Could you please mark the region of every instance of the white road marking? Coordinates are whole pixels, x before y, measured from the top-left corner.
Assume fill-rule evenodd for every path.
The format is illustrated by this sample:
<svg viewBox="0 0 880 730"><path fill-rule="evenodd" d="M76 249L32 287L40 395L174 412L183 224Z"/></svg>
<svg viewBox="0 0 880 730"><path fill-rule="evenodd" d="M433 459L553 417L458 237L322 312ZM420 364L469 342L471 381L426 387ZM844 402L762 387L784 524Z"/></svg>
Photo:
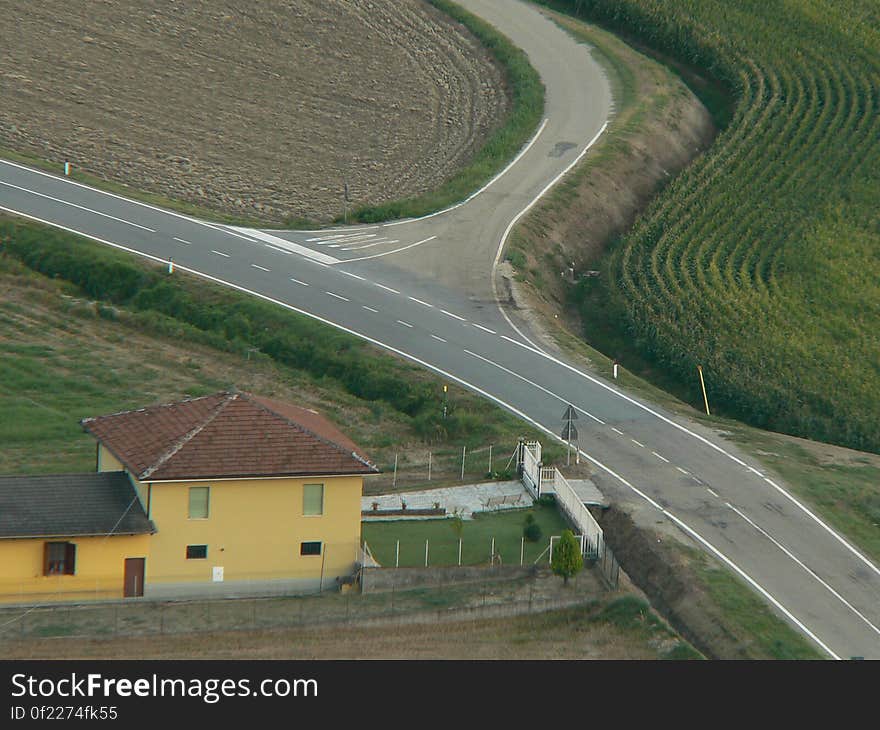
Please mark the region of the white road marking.
<svg viewBox="0 0 880 730"><path fill-rule="evenodd" d="M416 298L412 296L408 296L409 299L417 303L429 308L433 308L434 305Z"/></svg>
<svg viewBox="0 0 880 730"><path fill-rule="evenodd" d="M211 250L211 252L220 256L228 258L230 257L230 255L219 251L213 250Z"/></svg>
<svg viewBox="0 0 880 730"><path fill-rule="evenodd" d="M488 333L493 335L497 334L495 331L489 328L476 323L471 323L473 326Z"/></svg>
<svg viewBox="0 0 880 730"><path fill-rule="evenodd" d="M340 273L359 280L366 280L361 276L351 272L345 271L340 270Z"/></svg>
<svg viewBox="0 0 880 730"><path fill-rule="evenodd" d="M401 293L397 290L382 284L381 283L373 282L375 286L396 294L400 294Z"/></svg>
<svg viewBox="0 0 880 730"><path fill-rule="evenodd" d="M641 443L636 440L631 438L631 440L634 444L638 446L638 447L645 448L644 444Z"/></svg>
<svg viewBox="0 0 880 730"><path fill-rule="evenodd" d="M620 430L614 427L611 427L613 431L620 435L624 435L624 433Z"/></svg>
<svg viewBox="0 0 880 730"><path fill-rule="evenodd" d="M345 259L346 262L351 262L367 260L390 255L404 251L431 241L438 237L435 235L394 250L368 256Z"/></svg>
<svg viewBox="0 0 880 730"><path fill-rule="evenodd" d="M443 338L433 334L431 334L431 337L443 343L447 343L447 340Z"/></svg>
<svg viewBox="0 0 880 730"><path fill-rule="evenodd" d="M467 388L504 408L560 443L565 443L556 433L539 423L517 408L494 395L445 370L379 340L300 308L239 285L188 267L180 266L180 270L253 296L363 339L375 345L386 349ZM580 454L589 461L608 473L656 508L699 541L740 575L787 616L807 635L835 659L840 658L765 589L699 534L621 476L582 450ZM88 238L109 246L165 265L165 260L78 230L61 225L0 205L0 209Z"/></svg>
<svg viewBox="0 0 880 730"><path fill-rule="evenodd" d="M186 240L175 236L173 239L185 245L191 245L191 242L190 242Z"/></svg>
<svg viewBox="0 0 880 730"><path fill-rule="evenodd" d="M286 255L293 255L293 252L274 246L270 244L263 244L267 247L278 252L280 252Z"/></svg>
<svg viewBox="0 0 880 730"><path fill-rule="evenodd" d="M681 472L683 475L687 475L689 474L686 470L679 466L676 466L677 470Z"/></svg>
<svg viewBox="0 0 880 730"><path fill-rule="evenodd" d="M351 233L345 233L337 235L320 236L306 239L306 242L324 243L336 240L347 240L361 237L364 235L377 235L375 234L362 234L353 232Z"/></svg>
<svg viewBox="0 0 880 730"><path fill-rule="evenodd" d="M261 270L265 272L270 272L270 269L264 267L256 264L251 263L253 264L250 265L254 268Z"/></svg>
<svg viewBox="0 0 880 730"><path fill-rule="evenodd" d="M505 243L513 228L520 219L560 180L578 163L604 132L608 125L607 120L592 139L587 144L577 157L540 191L535 198L512 219L506 228L500 240L492 266L491 279L493 294L499 310L504 318L517 334L532 345L535 349L540 350L536 345L529 340L511 320L500 304L498 296L495 273L503 251Z"/></svg>
<svg viewBox="0 0 880 730"><path fill-rule="evenodd" d="M374 308L370 307L366 305L362 305L362 308L366 310L374 313L378 313L378 310Z"/></svg>
<svg viewBox="0 0 880 730"><path fill-rule="evenodd" d="M406 327L411 328L413 327L413 325L398 319L397 322L398 323Z"/></svg>
<svg viewBox="0 0 880 730"><path fill-rule="evenodd" d="M777 547L788 557L800 566L865 623L876 633L880 636L880 629L876 626L860 612L832 587L826 582L813 570L806 565L789 550L739 510L726 501L726 506L738 515L761 534L773 543Z"/></svg>
<svg viewBox="0 0 880 730"><path fill-rule="evenodd" d="M349 302L351 300L347 298L329 291L325 291L325 293L332 297L336 298L343 301Z"/></svg>
<svg viewBox="0 0 880 730"><path fill-rule="evenodd" d="M367 244L342 248L342 251L356 251L364 249L373 247L384 243L385 244L391 245L399 242L399 239L391 240L386 238L382 238Z"/></svg>
<svg viewBox="0 0 880 730"><path fill-rule="evenodd" d="M834 652L777 600L765 589L727 557L686 524L664 509L664 513L685 531L696 539L738 574L775 606L819 646L834 659L838 660L842 658Z"/></svg>
<svg viewBox="0 0 880 730"><path fill-rule="evenodd" d="M291 278L290 281L299 284L303 286L310 286L309 284L303 281L293 278Z"/></svg>
<svg viewBox="0 0 880 730"><path fill-rule="evenodd" d="M531 347L505 335L501 335L500 337L505 340L511 343L533 352L535 352L534 348Z"/></svg>
<svg viewBox="0 0 880 730"><path fill-rule="evenodd" d="M460 321L467 321L465 318L447 311L448 310L441 309L440 311L444 314L450 317Z"/></svg>
<svg viewBox="0 0 880 730"><path fill-rule="evenodd" d="M713 496L717 498L719 498L719 496L715 491L710 488L707 487L706 490L709 493Z"/></svg>
<svg viewBox="0 0 880 730"><path fill-rule="evenodd" d="M652 451L652 454L656 457L662 461L666 463L670 463L668 459L664 457L655 451Z"/></svg>
<svg viewBox="0 0 880 730"><path fill-rule="evenodd" d="M338 263L339 259L268 233L254 229L234 227L234 230L259 240L260 242L269 243L292 252L319 263L330 264Z"/></svg>
<svg viewBox="0 0 880 730"><path fill-rule="evenodd" d="M78 209L134 227L150 232L155 233L154 229L114 216L77 204L23 187L6 182L0 181L0 184L46 199L71 207Z"/></svg>
<svg viewBox="0 0 880 730"><path fill-rule="evenodd" d="M533 137L523 148L510 163L482 187L473 193L464 200L448 208L420 217L407 219L400 221L396 221L384 224L384 226L391 226L425 220L451 211L463 206L475 198L491 186L518 162L525 153L533 146L544 130L549 120L545 118L537 131Z"/></svg>

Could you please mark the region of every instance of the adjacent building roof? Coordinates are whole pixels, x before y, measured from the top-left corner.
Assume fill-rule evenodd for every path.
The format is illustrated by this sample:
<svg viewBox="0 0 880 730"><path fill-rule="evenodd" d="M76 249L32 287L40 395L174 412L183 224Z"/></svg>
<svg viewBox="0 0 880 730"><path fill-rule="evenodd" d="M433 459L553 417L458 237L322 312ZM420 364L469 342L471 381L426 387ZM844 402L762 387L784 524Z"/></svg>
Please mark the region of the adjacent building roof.
<svg viewBox="0 0 880 730"><path fill-rule="evenodd" d="M125 472L104 472L97 473L27 476L0 476L0 538L31 537L71 537L78 536L146 534L156 531L144 512L131 482Z"/></svg>
<svg viewBox="0 0 880 730"><path fill-rule="evenodd" d="M317 412L244 393L222 392L212 395L82 420L83 428L93 435L140 481L170 481L192 479L371 474L379 472L362 450Z"/></svg>

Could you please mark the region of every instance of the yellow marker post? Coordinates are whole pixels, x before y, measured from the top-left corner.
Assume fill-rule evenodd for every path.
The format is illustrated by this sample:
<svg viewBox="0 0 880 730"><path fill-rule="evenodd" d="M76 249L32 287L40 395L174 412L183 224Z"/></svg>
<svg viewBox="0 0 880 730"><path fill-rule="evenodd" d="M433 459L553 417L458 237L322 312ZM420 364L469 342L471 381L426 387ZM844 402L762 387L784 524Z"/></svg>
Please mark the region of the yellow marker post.
<svg viewBox="0 0 880 730"><path fill-rule="evenodd" d="M698 365L698 369L702 390L704 398L704 402L707 415L710 415L709 405L708 402L706 389L701 365Z"/></svg>

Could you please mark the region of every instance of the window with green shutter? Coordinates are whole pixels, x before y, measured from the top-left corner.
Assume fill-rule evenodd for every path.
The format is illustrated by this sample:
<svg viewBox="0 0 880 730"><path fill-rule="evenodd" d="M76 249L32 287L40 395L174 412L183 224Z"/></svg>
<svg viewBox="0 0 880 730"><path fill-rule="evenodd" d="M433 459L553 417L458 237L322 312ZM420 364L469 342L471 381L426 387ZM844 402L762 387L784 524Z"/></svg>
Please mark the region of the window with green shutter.
<svg viewBox="0 0 880 730"><path fill-rule="evenodd" d="M323 484L305 484L303 492L303 514L307 516L323 515Z"/></svg>
<svg viewBox="0 0 880 730"><path fill-rule="evenodd" d="M207 519L209 515L209 501L210 487L189 487L189 500L188 515L189 519Z"/></svg>

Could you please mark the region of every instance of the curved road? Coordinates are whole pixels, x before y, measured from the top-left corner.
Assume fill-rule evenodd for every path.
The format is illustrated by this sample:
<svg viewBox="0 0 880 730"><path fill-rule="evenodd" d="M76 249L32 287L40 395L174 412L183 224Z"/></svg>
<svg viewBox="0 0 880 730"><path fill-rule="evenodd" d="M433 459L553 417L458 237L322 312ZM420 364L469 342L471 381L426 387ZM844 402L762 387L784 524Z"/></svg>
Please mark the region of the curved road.
<svg viewBox="0 0 880 730"><path fill-rule="evenodd" d="M530 5L518 1L458 0L499 28L527 53L547 85L546 120L532 141L502 175L465 203L425 219L313 232L255 231L199 221L11 163L0 162L0 209L57 226L153 259L251 293L346 330L431 369L488 397L551 435L560 429L562 412L570 402L579 412L578 428L583 456L595 466L597 484L613 499L637 504L657 521L680 530L742 577L782 616L832 658L880 657L880 569L746 457L713 431L628 394L574 362L535 346L525 324L497 306L490 274L513 222L555 181L581 157L605 127L613 108L608 83L586 47L577 43Z"/></svg>

